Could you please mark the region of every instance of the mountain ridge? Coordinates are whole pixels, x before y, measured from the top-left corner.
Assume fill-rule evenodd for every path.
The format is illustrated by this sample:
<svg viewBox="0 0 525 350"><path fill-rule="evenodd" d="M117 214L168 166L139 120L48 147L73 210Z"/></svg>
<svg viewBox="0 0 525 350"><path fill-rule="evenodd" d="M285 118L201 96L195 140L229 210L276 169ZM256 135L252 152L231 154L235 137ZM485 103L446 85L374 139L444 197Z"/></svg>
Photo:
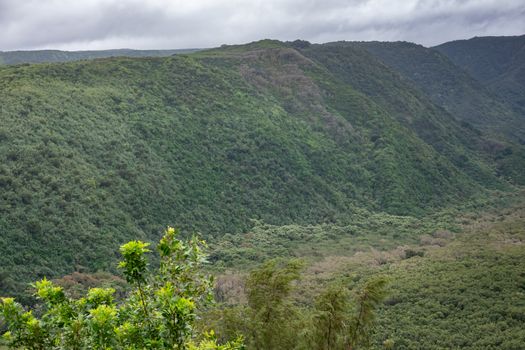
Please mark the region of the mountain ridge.
<svg viewBox="0 0 525 350"><path fill-rule="evenodd" d="M3 291L20 291L27 280L45 276L57 276L76 271L113 270L113 247L129 239L156 239L165 225L173 225L211 237L246 232L254 218L273 225L334 223L343 225L355 218L383 212L396 215L419 216L484 196L491 191L513 191L513 186L506 177L513 172L494 166L495 156L510 160L514 153L493 154L483 134L458 122L454 117L413 86L407 84L399 74L360 48L309 45L304 42L285 43L267 40L246 45L229 46L187 54L155 58L107 58L64 63L45 63L34 65L5 65L0 67L0 103L2 107L0 131L0 204L2 240L0 284Z"/></svg>
<svg viewBox="0 0 525 350"><path fill-rule="evenodd" d="M474 77L486 85L493 93L510 102L521 115L525 115L525 35L519 36L497 37L478 37L467 40L455 41L439 45L433 48L446 55L456 64L466 70Z"/></svg>
<svg viewBox="0 0 525 350"><path fill-rule="evenodd" d="M176 54L186 54L198 51L201 49L180 49L158 50L140 50L123 48L121 49L97 50L67 51L61 50L28 50L6 51L0 51L0 64L5 64L9 65L16 64L39 63L64 62L112 57L164 57Z"/></svg>

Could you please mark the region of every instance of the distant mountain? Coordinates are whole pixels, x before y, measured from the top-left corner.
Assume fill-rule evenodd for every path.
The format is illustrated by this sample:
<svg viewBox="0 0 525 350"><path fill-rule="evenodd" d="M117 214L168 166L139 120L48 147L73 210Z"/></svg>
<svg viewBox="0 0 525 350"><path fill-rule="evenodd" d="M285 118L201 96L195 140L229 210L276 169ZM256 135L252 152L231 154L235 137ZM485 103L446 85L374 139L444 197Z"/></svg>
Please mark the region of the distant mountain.
<svg viewBox="0 0 525 350"><path fill-rule="evenodd" d="M152 58L110 58L77 62L0 66L0 291L21 290L30 278L59 276L74 270L91 271L111 269L116 258L113 247L131 238L157 239L162 226L169 224L201 232L208 237L247 231L255 218L274 225L335 223L348 225L355 217L381 212L399 215L421 216L452 205L459 205L494 190L511 190L525 164L505 139L497 144L485 134L435 103L427 93L362 47L335 44L315 45L300 41L289 43L266 40L245 45L229 46L183 55Z"/></svg>
<svg viewBox="0 0 525 350"><path fill-rule="evenodd" d="M383 63L400 73L405 80L430 97L435 104L445 109L456 118L496 137L503 134L503 138L509 137L516 141L525 140L525 118L514 110L506 101L496 95L462 68L455 64L443 54L433 49L426 48L420 45L406 42L357 42L347 44L364 48Z"/></svg>
<svg viewBox="0 0 525 350"><path fill-rule="evenodd" d="M99 58L116 57L164 57L176 54L191 53L200 49L184 49L162 50L143 50L121 49L114 50L73 51L47 50L23 51L12 51L0 52L0 64L42 63L49 62L65 62Z"/></svg>
<svg viewBox="0 0 525 350"><path fill-rule="evenodd" d="M525 113L516 108L513 102L493 91L462 68L456 65L444 55L433 49L426 48L420 45L406 42L337 42L324 45L336 47L347 47L357 49L363 49L389 68L399 74L398 78L406 85L416 90L419 95L423 94L432 101L434 105L441 107L464 126L485 134L486 141L483 146L494 154L495 163L500 174L505 174L516 183L525 183L525 178L522 166L525 162L525 152L522 146L525 142ZM403 106L405 97L398 95L399 101L389 101L389 106ZM355 62L348 66L355 67ZM396 89L387 88L388 92ZM506 154L505 158L500 156Z"/></svg>
<svg viewBox="0 0 525 350"><path fill-rule="evenodd" d="M439 45L433 48L448 56L453 62L467 71L474 77L485 84L494 92L512 102L521 113L525 116L525 35L520 36L494 37L478 37L467 40L452 41Z"/></svg>

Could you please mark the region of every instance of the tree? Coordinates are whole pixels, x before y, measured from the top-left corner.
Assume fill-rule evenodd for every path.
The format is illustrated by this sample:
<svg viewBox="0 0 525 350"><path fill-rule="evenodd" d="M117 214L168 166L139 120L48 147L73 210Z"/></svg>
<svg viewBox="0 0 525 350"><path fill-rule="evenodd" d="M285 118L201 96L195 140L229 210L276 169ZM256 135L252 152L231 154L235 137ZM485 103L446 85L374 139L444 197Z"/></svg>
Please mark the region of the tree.
<svg viewBox="0 0 525 350"><path fill-rule="evenodd" d="M212 279L201 271L202 264L206 262L206 256L203 252L204 242L195 237L186 242L178 238L178 232L169 226L157 247L160 257L160 266L156 274L151 274L148 268L146 254L150 252L148 243L133 241L123 245L120 250L123 259L119 265L132 288L123 302L116 303L113 296L116 290L109 288L91 288L85 297L78 299L68 298L62 289L46 279L35 283L36 296L42 303L42 316L37 319L32 310L27 311L12 298L2 298L0 304L0 312L8 330L3 336L10 348L39 349L124 349L129 350L140 349L243 350L242 338L219 346L213 332L205 333L198 344L194 343L194 335L193 326L197 310L211 301Z"/></svg>
<svg viewBox="0 0 525 350"><path fill-rule="evenodd" d="M293 282L300 278L300 272L303 267L302 261L296 260L284 261L272 260L251 272L246 282L248 306L245 313L248 317L247 322L247 341L251 348L258 349L293 349L297 340L297 329L301 327L297 325L298 315L297 309L291 302L289 297L293 287Z"/></svg>
<svg viewBox="0 0 525 350"><path fill-rule="evenodd" d="M331 285L317 297L312 321L308 348L322 350L343 350L365 348L369 347L370 339L375 318L375 311L386 295L386 279L377 277L365 282L363 286L356 291L353 298L350 290L341 283Z"/></svg>
<svg viewBox="0 0 525 350"><path fill-rule="evenodd" d="M250 349L271 350L277 349L342 350L368 348L373 329L376 311L386 294L386 280L379 276L366 281L361 287L351 290L342 282L331 284L317 296L314 305L303 305L303 307L294 304L291 293L300 277L302 262L295 260L288 261L272 260L251 272L246 280L246 291L247 303L233 306L225 306L217 312L210 314L208 320L212 321L221 334L231 338L242 330L246 338L246 343ZM390 340L385 346L390 345Z"/></svg>
<svg viewBox="0 0 525 350"><path fill-rule="evenodd" d="M344 337L346 329L348 325L349 303L349 292L347 288L340 284L336 284L328 287L317 297L313 319L313 327L312 348L321 350L325 350L341 348L344 342Z"/></svg>
<svg viewBox="0 0 525 350"><path fill-rule="evenodd" d="M375 312L377 308L387 295L386 291L387 279L380 277L376 277L366 282L364 286L357 292L355 302L356 304L354 316L350 320L348 337L345 343L348 345L348 349L356 349L361 346L368 346L370 341L372 328L374 324L376 314Z"/></svg>

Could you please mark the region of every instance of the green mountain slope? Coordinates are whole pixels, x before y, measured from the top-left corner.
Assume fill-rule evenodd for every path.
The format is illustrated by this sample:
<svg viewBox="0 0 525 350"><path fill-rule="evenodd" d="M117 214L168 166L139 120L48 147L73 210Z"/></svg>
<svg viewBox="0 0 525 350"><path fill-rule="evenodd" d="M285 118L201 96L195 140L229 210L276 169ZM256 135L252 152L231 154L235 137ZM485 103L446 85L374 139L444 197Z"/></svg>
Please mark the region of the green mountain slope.
<svg viewBox="0 0 525 350"><path fill-rule="evenodd" d="M520 36L496 37L478 37L467 40L461 40L449 42L439 45L434 48L449 57L454 63L468 71L472 76L484 83L494 92L513 103L522 116L525 115L525 35Z"/></svg>
<svg viewBox="0 0 525 350"><path fill-rule="evenodd" d="M454 62L458 65L464 68L477 79L488 82L496 79L506 72L512 65L515 60L516 56L523 48L525 44L525 35L520 36L508 36L476 37L466 40L458 40L444 43L433 48L442 52Z"/></svg>
<svg viewBox="0 0 525 350"><path fill-rule="evenodd" d="M467 119L460 108L454 108L450 111L445 111L443 107L433 101L432 97L421 84L414 84L393 67L386 67L366 50L362 50L363 43L352 43L340 42L321 45L314 45L305 51L307 55L316 55L317 59L328 67L337 78L358 88L414 132L436 150L451 159L454 164L486 184L491 181L484 177L490 171L482 166L483 161L474 161L480 155L496 167L498 173L516 183L525 184L521 169L525 166L525 149L516 140L521 142L524 128L524 124L516 114L502 102L492 104L486 112L488 119L497 119L488 126L484 125L483 130L484 134L463 119ZM426 85L440 85L440 79L426 79ZM472 94L475 99L485 101L483 95ZM415 60L414 69L425 70L417 67L421 65L421 61ZM506 118L501 118L498 111L503 111ZM405 55L404 51L399 49L397 55ZM456 89L461 90L462 86L459 82ZM461 78L464 72L456 72ZM456 101L459 99L455 97L448 100ZM498 102L493 96L492 101Z"/></svg>
<svg viewBox="0 0 525 350"><path fill-rule="evenodd" d="M112 248L130 238L157 239L161 228L168 224L202 232L205 236L244 232L255 218L273 225L331 223L349 224L354 216L372 212L419 216L441 207L459 203L492 190L509 188L492 164L492 153L484 151L484 136L462 125L364 50L326 46L301 47L270 41L162 58L116 58L66 63L0 67L0 235L0 290L5 291L21 290L27 281L36 277L61 275L73 271L111 269L116 256Z"/></svg>
<svg viewBox="0 0 525 350"><path fill-rule="evenodd" d="M470 141L459 148L477 146L479 151L489 155L498 172L515 183L524 184L525 180L522 169L525 165L525 151L523 144L525 137L525 121L523 114L513 108L513 104L500 97L453 63L445 56L435 50L425 48L419 45L403 42L340 42L328 44L335 47L349 47L355 49L364 49L374 57L365 59L370 60L376 58L399 74L397 85L408 85L411 89L403 88L404 91L412 90L413 98L421 100L429 99L436 105L444 109L463 127L475 132L483 132L484 141L480 142ZM462 129L449 123L449 129L444 131L440 138L449 140L454 133L457 140L461 139L466 140L465 135L458 135ZM386 101L389 106L403 106L409 97L390 93L391 97ZM385 73L377 77L377 86L384 82ZM399 90L390 86L383 89L386 93ZM370 85L370 80L365 77L360 80ZM371 92L377 93L378 89L372 86ZM443 115L443 112L437 111L432 114ZM423 111L422 115L426 116L431 113ZM415 111L409 111L405 113L415 113ZM450 119L450 116L441 118ZM350 76L355 78L356 74ZM355 62L351 66L355 67Z"/></svg>
<svg viewBox="0 0 525 350"><path fill-rule="evenodd" d="M35 63L58 62L65 62L99 58L118 57L164 57L179 54L189 53L197 51L199 49L184 49L162 50L143 50L121 49L113 50L74 51L46 50L22 51L10 51L0 52L0 64L12 64Z"/></svg>
<svg viewBox="0 0 525 350"><path fill-rule="evenodd" d="M461 68L457 66L443 54L433 49L429 49L417 44L405 42L357 42L351 44L365 49L388 66L401 74L403 78L430 97L432 102L445 109L456 118L496 137L516 140L525 139L525 121L522 116L514 112L510 106Z"/></svg>

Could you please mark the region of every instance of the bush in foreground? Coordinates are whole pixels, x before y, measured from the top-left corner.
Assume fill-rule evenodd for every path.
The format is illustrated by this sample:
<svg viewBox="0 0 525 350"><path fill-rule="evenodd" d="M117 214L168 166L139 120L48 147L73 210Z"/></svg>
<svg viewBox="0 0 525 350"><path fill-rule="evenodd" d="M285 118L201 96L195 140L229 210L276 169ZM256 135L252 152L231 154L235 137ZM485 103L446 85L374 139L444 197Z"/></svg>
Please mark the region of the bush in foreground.
<svg viewBox="0 0 525 350"><path fill-rule="evenodd" d="M12 298L1 298L0 311L8 330L4 335L4 339L10 348L41 349L178 349L201 350L239 350L244 348L241 337L223 345L218 345L213 331L200 336L201 341L196 344L193 326L197 310L211 301L212 280L201 269L206 257L202 250L204 242L194 237L187 242L177 238L178 231L169 227L157 247L160 257L160 265L156 274L149 273L146 256L149 244L139 241L131 241L119 248L123 258L119 265L132 289L122 302L116 303L114 299L115 290L111 288L91 288L85 297L78 299L68 298L62 288L45 279L35 283L36 296L43 304L40 317L36 317L33 310L27 311Z"/></svg>

